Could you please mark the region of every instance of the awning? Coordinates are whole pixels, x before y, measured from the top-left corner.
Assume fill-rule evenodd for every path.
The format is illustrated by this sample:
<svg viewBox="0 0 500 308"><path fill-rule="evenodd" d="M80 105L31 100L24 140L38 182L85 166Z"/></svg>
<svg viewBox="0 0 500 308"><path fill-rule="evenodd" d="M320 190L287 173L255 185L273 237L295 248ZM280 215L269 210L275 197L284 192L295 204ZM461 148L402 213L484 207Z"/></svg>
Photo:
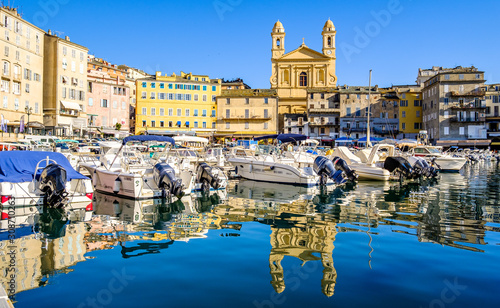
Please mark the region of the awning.
<svg viewBox="0 0 500 308"><path fill-rule="evenodd" d="M189 121L186 121L185 124L185 126L189 126Z"/></svg>
<svg viewBox="0 0 500 308"><path fill-rule="evenodd" d="M39 128L43 128L45 127L42 123L35 121L34 121L27 123L26 127Z"/></svg>
<svg viewBox="0 0 500 308"><path fill-rule="evenodd" d="M80 105L78 103L65 101L61 100L61 104L63 105L65 109L69 109L81 111Z"/></svg>
<svg viewBox="0 0 500 308"><path fill-rule="evenodd" d="M177 121L177 125L180 126L181 126L181 121Z"/></svg>

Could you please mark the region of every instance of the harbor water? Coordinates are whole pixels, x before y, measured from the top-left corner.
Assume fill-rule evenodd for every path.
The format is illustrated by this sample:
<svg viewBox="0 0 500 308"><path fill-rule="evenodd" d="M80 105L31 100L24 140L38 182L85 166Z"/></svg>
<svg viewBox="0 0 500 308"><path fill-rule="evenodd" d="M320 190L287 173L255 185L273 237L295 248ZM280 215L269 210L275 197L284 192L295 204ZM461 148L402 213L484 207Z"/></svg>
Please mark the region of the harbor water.
<svg viewBox="0 0 500 308"><path fill-rule="evenodd" d="M95 193L92 211L85 210L86 205L69 205L64 211L30 207L16 217L15 240L9 241L9 224L2 220L0 238L1 282L6 290L14 289L13 299L16 307L305 307L472 307L497 307L500 276L500 167L497 163L482 162L465 166L460 173L442 173L438 179L411 183L387 182L360 182L355 185L324 190L242 180L232 181L226 190L206 196L186 196L172 203L155 200L136 201Z"/></svg>

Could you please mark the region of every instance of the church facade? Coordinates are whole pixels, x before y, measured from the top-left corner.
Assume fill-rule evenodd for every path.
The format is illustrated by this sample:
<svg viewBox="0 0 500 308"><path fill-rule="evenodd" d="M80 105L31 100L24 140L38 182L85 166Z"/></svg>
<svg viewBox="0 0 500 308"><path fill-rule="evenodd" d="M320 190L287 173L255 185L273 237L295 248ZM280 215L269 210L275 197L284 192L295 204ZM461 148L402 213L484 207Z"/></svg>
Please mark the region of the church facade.
<svg viewBox="0 0 500 308"><path fill-rule="evenodd" d="M272 74L270 78L271 89L276 89L279 97L279 114L295 114L307 112L307 90L312 89L328 88L335 87L337 82L336 72L335 37L336 31L332 21L328 20L325 24L322 31L323 45L322 52L315 51L306 46L304 41L300 47L285 54L285 30L281 22L277 21L274 26L271 34L272 38Z"/></svg>

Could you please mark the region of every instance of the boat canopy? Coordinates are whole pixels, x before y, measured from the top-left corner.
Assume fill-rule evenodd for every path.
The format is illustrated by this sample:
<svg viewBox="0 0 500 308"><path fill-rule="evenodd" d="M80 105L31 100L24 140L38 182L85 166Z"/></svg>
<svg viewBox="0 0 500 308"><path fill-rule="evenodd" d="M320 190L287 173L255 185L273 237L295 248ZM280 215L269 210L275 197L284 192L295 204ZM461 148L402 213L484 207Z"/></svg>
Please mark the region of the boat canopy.
<svg viewBox="0 0 500 308"><path fill-rule="evenodd" d="M89 179L75 170L73 168L67 159L63 154L55 152L33 151L2 151L0 154L0 182L11 182L13 183L28 182L33 180L33 176L37 165L41 160L48 158L56 162L66 170L67 174L67 181L74 179ZM39 176L46 164L42 162L38 167L43 167L38 170L37 176Z"/></svg>
<svg viewBox="0 0 500 308"><path fill-rule="evenodd" d="M255 137L254 140L256 141L268 139L276 139L284 143L287 142L306 140L308 137L304 135L298 134L275 134L271 135L268 135L259 137Z"/></svg>
<svg viewBox="0 0 500 308"><path fill-rule="evenodd" d="M172 137L156 135L135 135L133 136L125 137L122 142L123 146L124 145L128 142L133 141L141 141L139 142L150 141L169 142L173 145L175 145L175 141Z"/></svg>

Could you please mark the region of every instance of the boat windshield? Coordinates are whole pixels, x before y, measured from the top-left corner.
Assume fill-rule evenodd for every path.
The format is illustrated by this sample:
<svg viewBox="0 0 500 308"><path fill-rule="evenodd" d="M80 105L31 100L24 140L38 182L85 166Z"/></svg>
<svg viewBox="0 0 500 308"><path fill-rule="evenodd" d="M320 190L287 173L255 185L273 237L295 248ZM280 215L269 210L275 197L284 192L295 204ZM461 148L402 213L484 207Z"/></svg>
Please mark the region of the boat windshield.
<svg viewBox="0 0 500 308"><path fill-rule="evenodd" d="M430 153L435 154L439 154L441 153L439 149L435 148L430 148L428 149Z"/></svg>

